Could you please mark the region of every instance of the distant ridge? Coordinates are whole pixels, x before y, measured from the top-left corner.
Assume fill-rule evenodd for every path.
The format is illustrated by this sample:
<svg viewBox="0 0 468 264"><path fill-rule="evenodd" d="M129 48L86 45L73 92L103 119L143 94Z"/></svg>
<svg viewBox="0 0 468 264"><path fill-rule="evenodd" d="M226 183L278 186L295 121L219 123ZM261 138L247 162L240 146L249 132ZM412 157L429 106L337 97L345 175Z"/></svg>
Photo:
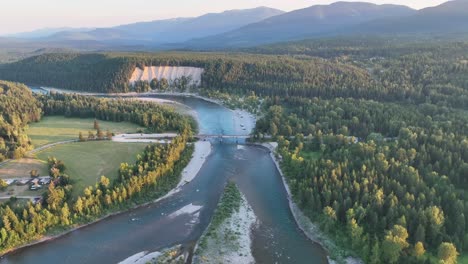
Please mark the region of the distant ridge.
<svg viewBox="0 0 468 264"><path fill-rule="evenodd" d="M338 2L328 5L317 5L275 16L256 23L251 24L232 31L214 36L188 41L187 46L194 47L211 47L246 46L283 41L300 39L328 34L333 31L352 25L356 25L376 19L384 17L395 17L408 16L417 12L409 7L394 5L378 5L370 3L358 2Z"/></svg>

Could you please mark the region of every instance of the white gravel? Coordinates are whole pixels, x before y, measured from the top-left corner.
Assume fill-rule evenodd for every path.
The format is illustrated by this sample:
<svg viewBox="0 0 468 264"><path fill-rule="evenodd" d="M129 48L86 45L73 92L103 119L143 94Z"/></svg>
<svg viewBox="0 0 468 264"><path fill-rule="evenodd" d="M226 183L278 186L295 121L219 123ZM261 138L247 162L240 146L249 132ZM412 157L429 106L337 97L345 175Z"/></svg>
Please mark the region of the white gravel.
<svg viewBox="0 0 468 264"><path fill-rule="evenodd" d="M216 237L212 236L207 238L207 243L205 249L200 249L200 251L195 258L194 263L211 263L215 264L222 263L245 264L255 263L252 253L251 246L252 243L251 232L252 227L257 223L257 219L251 207L243 195L239 211L233 213L231 217L225 220L214 232L216 233Z"/></svg>

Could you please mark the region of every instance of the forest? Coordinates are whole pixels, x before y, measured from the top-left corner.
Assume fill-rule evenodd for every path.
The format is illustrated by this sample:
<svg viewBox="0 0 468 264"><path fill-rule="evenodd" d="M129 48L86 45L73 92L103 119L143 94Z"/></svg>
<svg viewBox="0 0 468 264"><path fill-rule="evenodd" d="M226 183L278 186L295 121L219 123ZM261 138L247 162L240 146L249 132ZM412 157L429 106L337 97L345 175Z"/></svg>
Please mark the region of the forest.
<svg viewBox="0 0 468 264"><path fill-rule="evenodd" d="M341 40L311 40L253 48L245 52L287 55L307 61L315 57L368 70L373 88L361 94L350 96L336 92L332 86L324 86L337 96L278 94L265 98L261 117L256 126L255 137L260 140L264 135L271 135L280 143L278 154L282 161L282 168L290 185L295 200L303 211L348 254L358 256L367 263L456 263L458 255L468 251L468 228L465 217L468 213L468 198L465 194L468 187L468 46L466 42L451 42L437 41L424 43L420 41L399 42L386 39L359 39Z"/></svg>
<svg viewBox="0 0 468 264"><path fill-rule="evenodd" d="M283 169L288 177L292 190L299 205L314 219L322 223L324 229L332 233L345 245L350 245L367 263L397 263L401 261L410 263L424 260L414 257L414 248L419 241L429 251L434 253L442 242L452 242L460 252L468 246L468 240L465 216L468 212L468 204L464 194L467 187L468 165L468 116L466 112L428 104L418 106L350 99L325 100L297 98L269 100L266 104L268 114L257 123L257 133L275 135L280 143L280 153L283 158ZM407 235L404 248L392 247L386 244L386 229L390 231L397 225L403 228ZM373 255L373 248L377 246L389 248L378 248L379 255ZM318 217L316 211L324 212Z"/></svg>

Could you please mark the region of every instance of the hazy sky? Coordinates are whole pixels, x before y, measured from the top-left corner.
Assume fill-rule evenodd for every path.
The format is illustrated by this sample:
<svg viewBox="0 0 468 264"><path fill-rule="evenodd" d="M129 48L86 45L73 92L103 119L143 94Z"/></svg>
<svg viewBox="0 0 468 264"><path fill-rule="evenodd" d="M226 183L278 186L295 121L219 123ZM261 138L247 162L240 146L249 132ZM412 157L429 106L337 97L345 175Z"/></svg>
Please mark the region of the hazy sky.
<svg viewBox="0 0 468 264"><path fill-rule="evenodd" d="M140 21L145 21L178 17L189 17L196 16L211 12L220 12L225 10L251 8L261 6L266 6L288 11L318 4L329 4L338 0L0 0L0 4L2 11L0 17L0 35L32 30L47 27L104 27ZM447 0L361 0L380 4L391 3L407 5L417 9L437 5Z"/></svg>

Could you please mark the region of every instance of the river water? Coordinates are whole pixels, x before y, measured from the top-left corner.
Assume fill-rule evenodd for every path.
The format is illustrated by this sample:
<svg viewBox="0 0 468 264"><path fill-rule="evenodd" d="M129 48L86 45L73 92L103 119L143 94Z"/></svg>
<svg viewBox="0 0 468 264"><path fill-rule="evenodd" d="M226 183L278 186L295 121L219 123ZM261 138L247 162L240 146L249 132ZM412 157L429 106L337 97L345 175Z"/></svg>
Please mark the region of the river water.
<svg viewBox="0 0 468 264"><path fill-rule="evenodd" d="M184 186L181 191L156 203L120 214L75 231L54 240L19 250L4 257L0 263L116 263L142 251L157 251L178 244L193 245L208 225L227 180L235 181L248 200L259 220L259 224L253 231L253 254L257 263L327 263L326 254L318 244L312 242L299 230L289 209L287 195L278 172L267 150L258 147L236 144L236 140L225 140L221 142L217 140L213 142L213 150L197 176L192 182ZM233 112L223 107L197 98L171 97L165 96L161 98L177 101L191 107L198 114L200 134L215 134L238 135L246 132L235 126ZM190 208L201 208L197 211L190 211Z"/></svg>

